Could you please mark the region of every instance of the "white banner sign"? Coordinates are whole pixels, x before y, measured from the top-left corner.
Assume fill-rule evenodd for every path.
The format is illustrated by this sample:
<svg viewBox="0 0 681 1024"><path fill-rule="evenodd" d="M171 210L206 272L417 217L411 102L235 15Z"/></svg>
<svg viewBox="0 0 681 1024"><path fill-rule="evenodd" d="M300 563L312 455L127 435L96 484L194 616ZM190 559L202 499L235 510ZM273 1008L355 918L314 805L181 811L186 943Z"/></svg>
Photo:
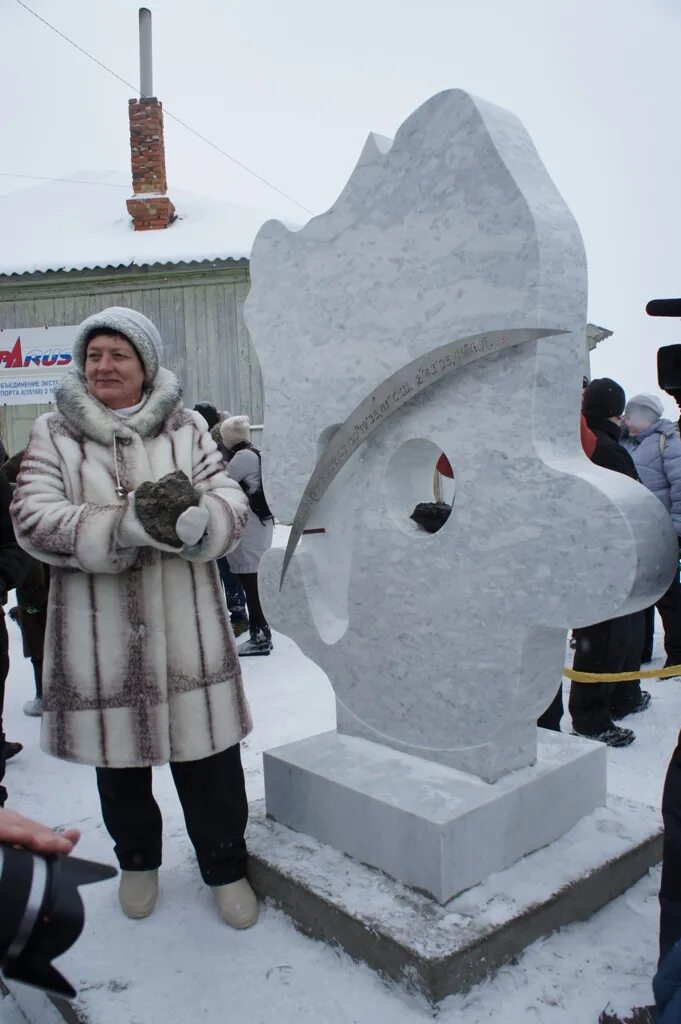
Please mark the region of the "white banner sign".
<svg viewBox="0 0 681 1024"><path fill-rule="evenodd" d="M0 405L44 404L52 402L54 389L65 371L72 366L72 347L77 331L76 325L62 327L10 328L0 329Z"/></svg>

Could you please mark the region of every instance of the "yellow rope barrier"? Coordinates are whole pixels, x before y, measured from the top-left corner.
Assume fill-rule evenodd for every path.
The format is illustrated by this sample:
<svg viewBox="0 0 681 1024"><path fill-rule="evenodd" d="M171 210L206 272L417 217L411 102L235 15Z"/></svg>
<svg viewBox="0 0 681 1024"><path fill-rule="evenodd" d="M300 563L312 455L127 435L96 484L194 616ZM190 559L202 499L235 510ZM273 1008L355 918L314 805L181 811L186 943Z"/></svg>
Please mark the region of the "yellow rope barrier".
<svg viewBox="0 0 681 1024"><path fill-rule="evenodd" d="M563 674L566 678L576 682L589 684L627 682L641 679L664 678L670 678L676 676L681 676L681 665L675 665L667 668L663 668L615 673L588 673L565 667Z"/></svg>

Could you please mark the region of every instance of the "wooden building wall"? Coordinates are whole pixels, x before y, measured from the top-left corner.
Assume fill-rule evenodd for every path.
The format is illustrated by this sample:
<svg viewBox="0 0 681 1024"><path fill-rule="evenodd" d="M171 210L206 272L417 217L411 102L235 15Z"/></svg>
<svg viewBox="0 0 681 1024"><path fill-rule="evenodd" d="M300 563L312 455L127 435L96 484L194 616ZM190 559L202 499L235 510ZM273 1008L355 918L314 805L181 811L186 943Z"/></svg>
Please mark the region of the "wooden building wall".
<svg viewBox="0 0 681 1024"><path fill-rule="evenodd" d="M243 319L243 305L249 289L248 260L231 260L197 264L157 265L147 267L0 276L0 328L23 328L74 324L110 305L128 306L146 314L158 327L164 341L163 364L176 373L183 386L186 404L190 406L201 400L212 402L219 410L227 409L233 414L248 413L252 423L262 423L263 393L260 367ZM29 422L50 406L0 406L0 430L10 452L24 445Z"/></svg>

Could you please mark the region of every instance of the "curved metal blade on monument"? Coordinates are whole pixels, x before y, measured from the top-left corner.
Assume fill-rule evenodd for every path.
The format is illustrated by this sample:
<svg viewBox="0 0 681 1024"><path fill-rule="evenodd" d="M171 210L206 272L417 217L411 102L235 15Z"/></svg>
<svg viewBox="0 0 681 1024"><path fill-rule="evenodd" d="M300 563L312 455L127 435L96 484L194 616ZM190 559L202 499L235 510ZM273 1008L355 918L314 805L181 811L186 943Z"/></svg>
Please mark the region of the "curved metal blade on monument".
<svg viewBox="0 0 681 1024"><path fill-rule="evenodd" d="M513 328L505 331L500 330L475 334L447 343L401 368L384 381L356 407L334 435L309 480L296 511L285 553L280 580L280 590L283 585L288 566L312 511L338 473L364 441L391 415L421 392L458 369L493 353L551 336L569 333L559 328Z"/></svg>

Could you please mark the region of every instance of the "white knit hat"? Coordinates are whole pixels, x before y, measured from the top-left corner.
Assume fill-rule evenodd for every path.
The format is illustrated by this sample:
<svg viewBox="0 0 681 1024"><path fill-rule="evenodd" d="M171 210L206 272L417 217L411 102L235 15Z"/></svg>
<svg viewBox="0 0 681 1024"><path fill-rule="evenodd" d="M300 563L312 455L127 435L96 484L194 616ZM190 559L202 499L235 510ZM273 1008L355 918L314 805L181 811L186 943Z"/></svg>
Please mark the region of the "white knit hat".
<svg viewBox="0 0 681 1024"><path fill-rule="evenodd" d="M155 325L145 316L135 310L123 307L109 307L99 313L89 317L81 323L73 347L73 357L75 365L82 374L84 371L87 345L90 339L102 328L113 330L127 338L137 352L145 371L145 380L148 385L152 383L159 369L162 350L162 339Z"/></svg>
<svg viewBox="0 0 681 1024"><path fill-rule="evenodd" d="M653 412L656 419L662 418L664 410L663 404L659 397L653 394L647 393L640 393L631 397L627 403L627 411L632 406L642 407Z"/></svg>
<svg viewBox="0 0 681 1024"><path fill-rule="evenodd" d="M232 449L236 444L250 441L250 421L248 416L243 415L229 417L220 424L220 435L225 448Z"/></svg>

